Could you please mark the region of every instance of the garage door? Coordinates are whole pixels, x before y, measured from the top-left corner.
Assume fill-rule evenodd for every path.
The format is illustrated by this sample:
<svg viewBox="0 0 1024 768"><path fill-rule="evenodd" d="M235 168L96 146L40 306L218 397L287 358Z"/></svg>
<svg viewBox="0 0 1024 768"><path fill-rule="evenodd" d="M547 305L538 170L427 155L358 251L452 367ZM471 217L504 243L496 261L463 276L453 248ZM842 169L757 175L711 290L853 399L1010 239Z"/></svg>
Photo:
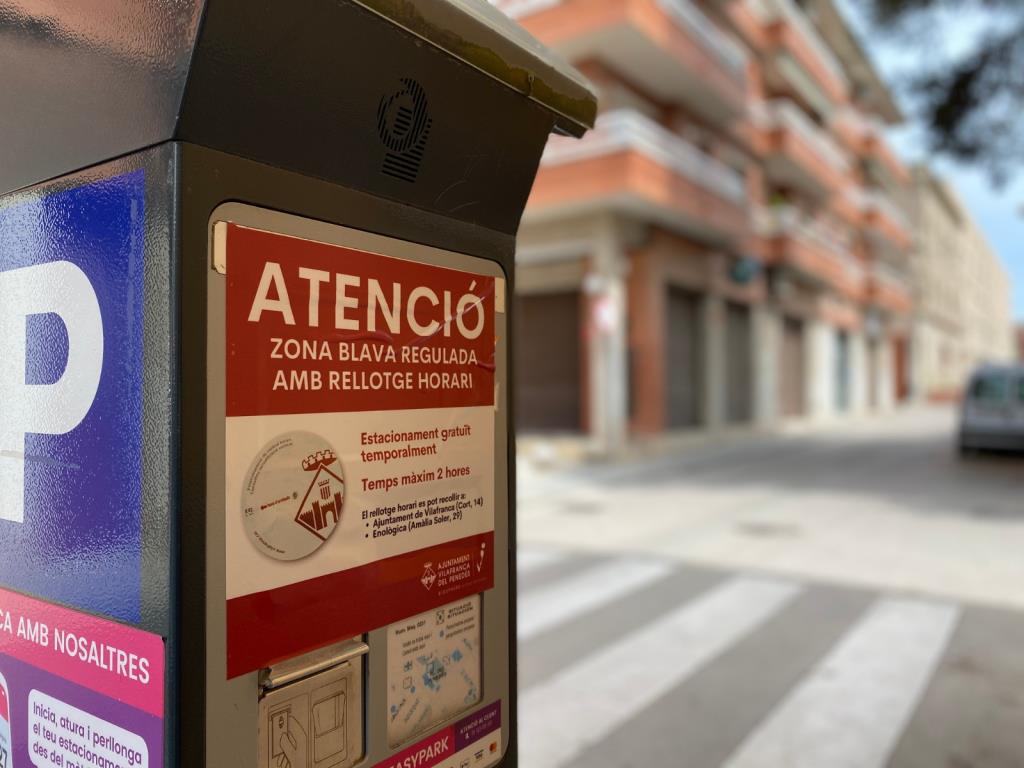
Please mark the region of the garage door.
<svg viewBox="0 0 1024 768"><path fill-rule="evenodd" d="M847 332L838 329L836 333L835 360L835 404L838 412L846 412L851 406L851 361L850 338Z"/></svg>
<svg viewBox="0 0 1024 768"><path fill-rule="evenodd" d="M909 350L909 344L905 338L894 338L893 343L893 359L896 397L898 402L904 402L909 398L911 387L910 379Z"/></svg>
<svg viewBox="0 0 1024 768"><path fill-rule="evenodd" d="M752 382L751 317L749 307L741 304L728 303L726 311L726 377L726 387L727 393L726 412L727 420L731 423L740 423L749 422L752 417Z"/></svg>
<svg viewBox="0 0 1024 768"><path fill-rule="evenodd" d="M879 342L876 340L870 340L868 344L868 404L871 409L877 409L880 403L879 360Z"/></svg>
<svg viewBox="0 0 1024 768"><path fill-rule="evenodd" d="M516 297L515 391L517 428L529 431L578 431L580 427L581 359L580 336L580 295L577 291Z"/></svg>
<svg viewBox="0 0 1024 768"><path fill-rule="evenodd" d="M668 300L667 367L667 397L668 427L681 428L697 426L701 420L701 353L702 325L700 321L700 303L698 294L671 287Z"/></svg>
<svg viewBox="0 0 1024 768"><path fill-rule="evenodd" d="M784 417L797 417L805 415L805 375L804 326L800 320L786 317L783 322L783 332L780 353L780 408Z"/></svg>

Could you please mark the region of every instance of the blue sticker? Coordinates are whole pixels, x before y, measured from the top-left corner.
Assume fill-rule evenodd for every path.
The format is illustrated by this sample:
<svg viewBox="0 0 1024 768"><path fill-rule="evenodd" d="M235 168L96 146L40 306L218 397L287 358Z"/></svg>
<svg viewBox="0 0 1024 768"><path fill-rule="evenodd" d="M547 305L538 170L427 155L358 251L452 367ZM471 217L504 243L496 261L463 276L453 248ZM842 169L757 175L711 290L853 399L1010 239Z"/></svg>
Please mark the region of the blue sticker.
<svg viewBox="0 0 1024 768"><path fill-rule="evenodd" d="M0 583L45 599L133 622L140 620L141 586L141 482L144 207L144 175L141 170L0 209L0 565Z"/></svg>

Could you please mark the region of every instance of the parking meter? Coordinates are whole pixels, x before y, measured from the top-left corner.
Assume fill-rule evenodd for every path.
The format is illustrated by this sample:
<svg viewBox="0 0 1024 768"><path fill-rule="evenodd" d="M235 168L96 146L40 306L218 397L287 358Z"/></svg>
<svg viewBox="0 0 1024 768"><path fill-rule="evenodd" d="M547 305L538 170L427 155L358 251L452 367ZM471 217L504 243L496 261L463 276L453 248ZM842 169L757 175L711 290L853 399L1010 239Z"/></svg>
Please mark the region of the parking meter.
<svg viewBox="0 0 1024 768"><path fill-rule="evenodd" d="M12 0L0 12L0 385L0 768L195 768L312 768L515 765L514 462L509 370L514 238L548 133L581 135L593 122L596 102L586 82L480 0L199 0L49 4Z"/></svg>

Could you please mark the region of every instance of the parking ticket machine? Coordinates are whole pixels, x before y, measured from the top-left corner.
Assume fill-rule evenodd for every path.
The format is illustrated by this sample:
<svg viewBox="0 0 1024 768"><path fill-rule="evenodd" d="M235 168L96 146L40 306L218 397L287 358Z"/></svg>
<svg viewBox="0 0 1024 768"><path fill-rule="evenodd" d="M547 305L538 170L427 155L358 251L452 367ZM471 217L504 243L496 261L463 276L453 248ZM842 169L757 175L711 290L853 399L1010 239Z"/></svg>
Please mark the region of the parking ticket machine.
<svg viewBox="0 0 1024 768"><path fill-rule="evenodd" d="M202 0L60 3L13 0L0 6L0 499L0 768L374 768L515 766L514 463L510 363L514 236L549 132L581 135L595 120L595 98L587 83L481 0Z"/></svg>

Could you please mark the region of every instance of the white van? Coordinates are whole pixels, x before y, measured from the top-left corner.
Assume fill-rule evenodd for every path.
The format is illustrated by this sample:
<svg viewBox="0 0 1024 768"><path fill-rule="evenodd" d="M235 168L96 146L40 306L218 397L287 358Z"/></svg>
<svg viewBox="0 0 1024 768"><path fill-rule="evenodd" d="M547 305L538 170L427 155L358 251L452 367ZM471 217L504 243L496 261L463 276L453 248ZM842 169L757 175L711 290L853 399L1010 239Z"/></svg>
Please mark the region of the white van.
<svg viewBox="0 0 1024 768"><path fill-rule="evenodd" d="M959 445L961 452L986 449L1024 451L1024 364L1009 365L985 365L972 375L964 398L959 433Z"/></svg>

